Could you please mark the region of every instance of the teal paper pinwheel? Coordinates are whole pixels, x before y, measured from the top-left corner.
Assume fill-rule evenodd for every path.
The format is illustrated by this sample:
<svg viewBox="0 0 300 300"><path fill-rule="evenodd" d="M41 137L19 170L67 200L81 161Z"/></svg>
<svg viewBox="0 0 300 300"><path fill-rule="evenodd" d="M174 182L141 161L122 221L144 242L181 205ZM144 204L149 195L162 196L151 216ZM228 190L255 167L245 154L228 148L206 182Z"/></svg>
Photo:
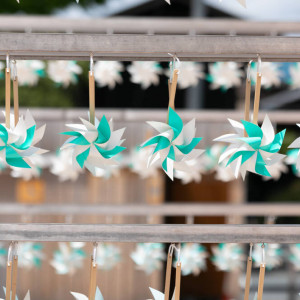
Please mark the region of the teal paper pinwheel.
<svg viewBox="0 0 300 300"><path fill-rule="evenodd" d="M104 115L100 121L95 117L95 125L81 118L80 119L83 124L67 124L66 126L75 131L62 132L62 134L72 136L62 145L61 150L72 147L73 151L72 155L73 161L73 166L77 168L78 164L81 168L85 167L96 177L98 167L99 169L109 165L115 165L118 163L112 158L127 148L120 146L125 141L121 139L125 129L125 128L114 131L112 129L112 121L108 122Z"/></svg>
<svg viewBox="0 0 300 300"><path fill-rule="evenodd" d="M168 114L168 124L160 122L146 122L160 133L158 135L151 138L141 145L141 148L151 146L153 149L152 153L148 159L148 166L150 166L157 161L160 160L163 169L168 176L173 180L174 172L177 169L183 172L189 172L189 166L185 163L188 161L194 160L204 152L204 150L196 149L195 148L202 138L200 137L195 137L195 118L185 125L177 113L170 107Z"/></svg>
<svg viewBox="0 0 300 300"><path fill-rule="evenodd" d="M236 178L240 172L243 178L245 178L246 171L252 172L264 176L271 177L272 168L276 168L276 163L279 162L286 156L278 153L281 148L285 134L285 129L275 135L273 127L267 115L266 116L261 127L250 122L242 120L242 123L230 120L229 120L235 129L236 133L224 135L214 140L219 141L226 142L231 144L220 157L219 163L226 161L226 166L231 165L232 166ZM244 137L244 129L246 132L248 136Z"/></svg>
<svg viewBox="0 0 300 300"><path fill-rule="evenodd" d="M30 168L34 166L32 159L35 155L36 156L44 153L48 151L34 146L42 139L45 131L45 125L36 130L36 124L32 116L28 110L24 119L22 115L15 127L14 122L14 117L11 113L10 118L10 128L6 128L5 124L0 124L0 162L11 167L26 168Z"/></svg>

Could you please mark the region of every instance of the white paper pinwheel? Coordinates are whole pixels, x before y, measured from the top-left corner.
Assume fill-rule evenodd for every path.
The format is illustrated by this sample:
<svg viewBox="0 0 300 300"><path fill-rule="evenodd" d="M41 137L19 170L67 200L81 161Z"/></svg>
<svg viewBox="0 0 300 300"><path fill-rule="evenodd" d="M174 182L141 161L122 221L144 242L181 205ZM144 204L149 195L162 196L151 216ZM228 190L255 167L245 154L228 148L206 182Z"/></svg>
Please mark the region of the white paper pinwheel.
<svg viewBox="0 0 300 300"><path fill-rule="evenodd" d="M165 298L165 297L164 293L161 292L157 290L150 287L149 288L153 296L154 300L164 300ZM173 293L173 295L171 299L172 300L176 299L175 298L175 293Z"/></svg>
<svg viewBox="0 0 300 300"><path fill-rule="evenodd" d="M21 86L36 86L40 78L45 76L45 64L43 61L37 60L18 60L17 62L17 66L18 84ZM11 73L13 77L13 72L11 72Z"/></svg>
<svg viewBox="0 0 300 300"><path fill-rule="evenodd" d="M272 165L272 168L269 169L269 172L271 176L263 176L263 180L266 181L272 180L277 181L281 178L282 174L286 174L288 172L288 168L284 162L286 160L281 160L276 163L277 164Z"/></svg>
<svg viewBox="0 0 300 300"><path fill-rule="evenodd" d="M36 124L32 116L28 110L25 117L21 116L16 127L14 124L14 117L11 113L10 118L10 129L6 128L5 124L0 124L0 161L6 165L8 165L11 167L26 168L30 168L34 166L32 160L33 157L47 152L48 151L42 149L35 146L42 138L44 134L46 125L44 125L38 129L36 129Z"/></svg>
<svg viewBox="0 0 300 300"><path fill-rule="evenodd" d="M273 87L279 87L281 84L281 78L283 75L279 68L277 63L267 62L263 62L261 65L261 72L263 76L262 75L261 82L261 86L266 89L269 89ZM257 67L255 62L251 66L251 70L250 75L253 82L255 82L257 74Z"/></svg>
<svg viewBox="0 0 300 300"><path fill-rule="evenodd" d="M288 260L290 261L294 268L296 272L300 271L300 244L291 244L293 245L289 245L290 255L288 256Z"/></svg>
<svg viewBox="0 0 300 300"><path fill-rule="evenodd" d="M18 261L18 265L20 268L31 269L34 267L40 268L42 261L45 257L45 256L42 251L43 249L43 245L39 243L28 242L20 243L19 241L18 246L18 257L19 257Z"/></svg>
<svg viewBox="0 0 300 300"><path fill-rule="evenodd" d="M95 63L94 70L94 74L95 80L100 87L103 87L107 86L110 90L111 89L115 88L116 84L121 84L123 81L122 77L120 73L124 71L124 67L122 63L115 61L99 61Z"/></svg>
<svg viewBox="0 0 300 300"><path fill-rule="evenodd" d="M79 165L81 168L86 167L95 177L97 174L97 168L104 168L109 165L116 165L117 161L113 158L122 151L127 148L120 146L125 141L121 139L124 132L125 128L113 131L112 120L109 123L104 115L100 121L95 117L95 125L81 118L82 124L67 124L66 126L75 131L62 132L62 134L72 136L63 145L60 149L73 148L73 165Z"/></svg>
<svg viewBox="0 0 300 300"><path fill-rule="evenodd" d="M80 293L73 292L70 292L75 298L77 300L86 300L90 299L85 295ZM97 285L95 296L95 300L104 300L104 298L98 286Z"/></svg>
<svg viewBox="0 0 300 300"><path fill-rule="evenodd" d="M182 275L185 276L192 274L196 276L200 274L200 272L206 270L206 259L208 256L208 254L205 247L199 244L191 243L187 243L189 244L183 244L181 250L181 262L182 268L181 266Z"/></svg>
<svg viewBox="0 0 300 300"><path fill-rule="evenodd" d="M102 270L110 270L114 268L121 260L121 252L119 248L111 244L107 243L100 243L102 244L98 244L97 251L97 266Z"/></svg>
<svg viewBox="0 0 300 300"><path fill-rule="evenodd" d="M7 251L3 244L4 243L0 243L0 266L5 266L7 262Z"/></svg>
<svg viewBox="0 0 300 300"><path fill-rule="evenodd" d="M168 117L168 123L154 122L146 122L160 133L156 136L151 138L141 145L142 148L150 146L153 150L152 154L148 160L148 165L150 165L158 160L160 161L163 169L168 176L173 180L173 174L176 169L183 172L189 172L189 166L185 163L188 161L193 160L200 156L205 150L195 149L195 148L202 138L198 137L195 137L196 128L194 119L185 125L177 113L171 108L169 108Z"/></svg>
<svg viewBox="0 0 300 300"><path fill-rule="evenodd" d="M135 61L127 67L127 71L130 73L131 77L130 81L136 84L140 84L143 89L146 89L152 85L159 85L159 76L164 72L158 62L145 62Z"/></svg>
<svg viewBox="0 0 300 300"><path fill-rule="evenodd" d="M200 79L205 79L205 74L203 70L203 65L200 64L195 62L181 62L180 65L180 75L178 78L178 87L181 89L185 89L192 86L197 86L199 82ZM171 68L170 70L170 68L165 72L166 76L170 77Z"/></svg>
<svg viewBox="0 0 300 300"><path fill-rule="evenodd" d="M281 266L283 262L283 251L280 245L278 244L266 244L265 242L265 258L266 268L270 270L275 268ZM262 251L261 244L255 244L254 247L252 255L255 267L259 267L262 261Z"/></svg>
<svg viewBox="0 0 300 300"><path fill-rule="evenodd" d="M231 243L233 244L225 244L223 243L212 247L213 256L211 260L218 270L223 271L225 271L242 270L244 266L243 260L245 259L242 248L237 244Z"/></svg>
<svg viewBox="0 0 300 300"><path fill-rule="evenodd" d="M228 119L236 132L232 134L226 134L214 140L216 141L225 142L230 144L223 154L221 156L219 162L225 161L227 166L229 165L237 178L240 172L244 180L247 171L261 175L271 177L271 170L274 166L277 163L286 156L278 153L281 148L285 133L285 129L275 135L273 127L267 115L266 115L261 127L252 123L242 120L241 123ZM244 137L244 129L246 132L248 136Z"/></svg>
<svg viewBox="0 0 300 300"><path fill-rule="evenodd" d="M30 300L30 291L28 290L24 298L24 300ZM4 293L6 296L6 289L7 288L3 287ZM16 294L16 300L18 300L18 296ZM0 297L0 300L4 300L5 299L1 299Z"/></svg>
<svg viewBox="0 0 300 300"><path fill-rule="evenodd" d="M83 263L84 258L85 260L86 255L85 251L83 249L75 247L72 247L72 244L68 245L67 243L61 243L63 242L59 243L59 249L54 252L53 258L50 263L52 267L56 270L56 273L62 275L68 274L73 275L77 270L82 268L84 264Z"/></svg>
<svg viewBox="0 0 300 300"><path fill-rule="evenodd" d="M299 170L300 170L300 137L296 139L292 142L293 143L289 145L288 148L297 149L297 155L296 152L290 153L290 157L292 153L293 155L293 156L296 161L296 169ZM297 124L298 127L300 127L300 124ZM296 155L296 160L295 158Z"/></svg>
<svg viewBox="0 0 300 300"><path fill-rule="evenodd" d="M152 272L156 270L160 270L162 268L163 262L166 258L166 254L164 252L164 245L159 243L139 243L136 247L135 251L130 254L130 256L137 266L137 269L140 270L144 271L148 275L152 273Z"/></svg>
<svg viewBox="0 0 300 300"><path fill-rule="evenodd" d="M174 169L174 178L181 180L182 184L188 184L192 182L196 182L197 183L201 181L202 177L203 169L201 163L198 159L195 159L191 160L185 161L184 165L182 164L180 165L176 164L176 169ZM185 167L181 168L181 166L182 165Z"/></svg>
<svg viewBox="0 0 300 300"><path fill-rule="evenodd" d="M82 72L82 68L74 61L49 61L47 70L49 78L53 80L56 83L63 86L64 88L68 87L71 83L73 84L77 83L77 75L80 75Z"/></svg>
<svg viewBox="0 0 300 300"><path fill-rule="evenodd" d="M240 70L240 65L234 62L218 62L214 63L210 63L208 67L209 69L209 74L207 75L207 79L211 84L210 83L210 88L214 90L217 89L221 89L222 91L226 91L226 90L231 88L240 86L242 82L241 79L243 75L243 73L241 69Z"/></svg>

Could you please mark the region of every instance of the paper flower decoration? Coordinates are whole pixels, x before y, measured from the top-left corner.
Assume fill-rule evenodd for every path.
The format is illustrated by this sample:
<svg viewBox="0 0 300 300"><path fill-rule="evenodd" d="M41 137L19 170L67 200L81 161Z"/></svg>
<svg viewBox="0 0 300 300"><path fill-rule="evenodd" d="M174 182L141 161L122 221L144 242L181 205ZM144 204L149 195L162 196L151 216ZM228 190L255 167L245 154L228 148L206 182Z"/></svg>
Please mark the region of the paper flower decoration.
<svg viewBox="0 0 300 300"><path fill-rule="evenodd" d="M164 72L158 62L146 62L134 61L127 67L127 71L130 73L131 77L130 81L136 84L140 84L143 89L146 89L152 85L158 85L159 83L159 76Z"/></svg>
<svg viewBox="0 0 300 300"><path fill-rule="evenodd" d="M210 63L208 67L209 69L209 75L207 75L207 79L211 84L210 83L210 88L214 90L216 89L220 89L224 91L225 91L230 88L237 87L241 85L241 79L243 75L243 73L241 69L240 70L240 65L234 62L217 62L215 63Z"/></svg>
<svg viewBox="0 0 300 300"><path fill-rule="evenodd" d="M273 87L279 87L281 84L281 77L283 76L282 72L278 69L278 64L270 62L263 62L261 65L261 74L263 75L261 81L261 86L266 89L269 89ZM257 65L258 64L254 63L251 66L251 70L250 75L253 82L255 82L257 75Z"/></svg>
<svg viewBox="0 0 300 300"><path fill-rule="evenodd" d="M7 262L7 252L6 247L5 249L3 243L0 243L0 266L5 266Z"/></svg>
<svg viewBox="0 0 300 300"><path fill-rule="evenodd" d="M148 275L152 273L153 271L161 269L163 260L167 259L166 258L166 254L164 252L164 245L159 243L138 243L134 252L132 252L130 256L137 266L137 269L140 270L144 271Z"/></svg>
<svg viewBox="0 0 300 300"><path fill-rule="evenodd" d="M47 70L49 78L53 80L56 83L63 86L65 88L69 86L72 82L73 84L77 83L77 75L81 74L82 72L82 68L74 61L49 61Z"/></svg>
<svg viewBox="0 0 300 300"><path fill-rule="evenodd" d="M86 300L90 299L85 295L80 293L72 292L71 293L75 298L77 300ZM104 298L98 286L96 289L95 298L95 300L104 300Z"/></svg>
<svg viewBox="0 0 300 300"><path fill-rule="evenodd" d="M78 165L82 168L85 166L95 177L97 168L104 168L108 165L116 165L116 161L112 159L126 148L120 145L125 141L121 139L125 129L125 128L113 131L112 126L112 121L108 122L104 115L100 121L95 117L95 125L81 118L82 124L67 124L66 126L75 131L62 132L62 134L72 136L64 144L61 148L62 150L69 148L73 149L73 165L78 166Z"/></svg>
<svg viewBox="0 0 300 300"><path fill-rule="evenodd" d="M185 276L192 274L196 276L200 274L200 272L206 270L206 259L208 256L208 254L205 247L199 244L192 243L194 244L183 244L181 250L181 260L182 268L181 266L182 275Z"/></svg>
<svg viewBox="0 0 300 300"><path fill-rule="evenodd" d="M70 246L66 243L59 243L59 250L55 251L54 254L53 258L50 263L53 268L55 269L57 274L63 275L68 274L73 275L76 271L77 270L82 268L83 266L83 261L86 256L85 252L80 248L74 247L72 247L72 243Z"/></svg>
<svg viewBox="0 0 300 300"><path fill-rule="evenodd" d="M228 271L239 270L243 269L244 266L243 261L245 258L242 248L237 244L225 244L223 243L212 247L213 256L211 260L218 270L223 271Z"/></svg>
<svg viewBox="0 0 300 300"><path fill-rule="evenodd" d="M189 172L186 162L195 159L204 152L201 150L195 148L202 138L198 137L194 137L196 129L195 126L195 118L185 125L177 113L171 108L169 108L168 117L168 124L157 122L148 122L148 124L158 131L158 135L147 140L141 147L146 147L150 146L153 150L152 154L148 160L148 166L160 159L160 161L163 169L168 176L173 180L174 169L178 169L180 171L184 171Z"/></svg>
<svg viewBox="0 0 300 300"><path fill-rule="evenodd" d="M60 182L69 181L67 180L75 181L78 179L79 175L83 173L83 171L80 167L80 166L76 164L74 166L72 163L72 158L74 149L70 148L68 148L61 150L57 151L56 155L51 157L50 159L51 163L50 172L55 175L59 177L58 178Z"/></svg>
<svg viewBox="0 0 300 300"><path fill-rule="evenodd" d="M288 259L293 266L296 272L300 271L300 244L292 244L294 245L289 245L289 249L291 253L288 257Z"/></svg>
<svg viewBox="0 0 300 300"><path fill-rule="evenodd" d="M43 61L37 60L18 60L17 62L17 66L18 84L21 86L33 86L37 85L38 82L40 77L44 77L45 75L45 70L44 72L45 67L45 63ZM13 71L12 74L13 76Z"/></svg>
<svg viewBox="0 0 300 300"><path fill-rule="evenodd" d="M285 157L284 155L278 153L282 145L285 133L285 129L275 135L273 127L267 115L266 115L261 127L252 123L242 120L241 123L228 119L236 132L233 134L226 134L214 140L217 141L221 141L231 144L220 157L220 162L226 161L226 166L231 165L236 178L240 172L244 180L247 171L255 173L264 176L271 176L271 170L274 166L277 163ZM246 131L248 137L244 137L244 130Z"/></svg>
<svg viewBox="0 0 300 300"><path fill-rule="evenodd" d="M265 244L265 258L266 268L270 270L275 268L281 266L283 262L283 251L280 246L279 244ZM252 255L255 267L259 267L262 261L262 251L261 244L255 244L254 247Z"/></svg>
<svg viewBox="0 0 300 300"><path fill-rule="evenodd" d="M180 65L180 75L178 78L178 87L181 89L185 89L192 86L197 86L199 82L199 79L204 79L205 75L203 71L203 67L201 64L194 62L181 62ZM170 78L170 73L171 71L169 67L166 72L166 76Z"/></svg>
<svg viewBox="0 0 300 300"><path fill-rule="evenodd" d="M21 116L15 128L14 121L14 117L11 113L10 118L10 129L6 128L4 124L0 124L0 161L12 167L25 168L29 168L33 167L32 158L37 155L43 154L48 151L35 147L35 146L42 138L44 134L46 125L44 125L38 129L36 129L36 124L32 116L28 110L26 114L25 119Z"/></svg>
<svg viewBox="0 0 300 300"><path fill-rule="evenodd" d="M40 267L42 261L45 257L42 251L43 249L43 245L39 243L26 242L22 243L18 243L18 254L19 258L18 261L18 265L20 268L31 269L34 267Z"/></svg>
<svg viewBox="0 0 300 300"><path fill-rule="evenodd" d="M298 138L290 144L288 148L298 149L297 150L296 165L296 169L299 170L300 170L300 137ZM294 157L296 156L296 152L294 152L292 153ZM297 124L298 127L300 127L300 124ZM291 153L290 151L290 155L291 157Z"/></svg>
<svg viewBox="0 0 300 300"><path fill-rule="evenodd" d="M154 300L164 300L165 298L165 297L164 293L161 292L150 287L151 288L149 288L154 298ZM173 295L171 299L172 300L176 299L175 298L175 293L173 293Z"/></svg>
<svg viewBox="0 0 300 300"><path fill-rule="evenodd" d="M291 149L287 151L287 157L285 158L285 162L286 164L291 165L292 171L295 176L300 177L300 169L297 169L297 163L299 155L299 149Z"/></svg>
<svg viewBox="0 0 300 300"><path fill-rule="evenodd" d="M24 300L30 300L30 291L28 290L24 298ZM7 288L3 287L4 293L6 296L6 289ZM16 295L16 300L18 300L18 298ZM5 299L0 299L0 300L4 300Z"/></svg>
<svg viewBox="0 0 300 300"><path fill-rule="evenodd" d="M97 263L98 267L102 270L110 270L114 268L121 260L121 253L119 248L111 244L107 243L100 243L102 244L98 244L97 251Z"/></svg>
<svg viewBox="0 0 300 300"><path fill-rule="evenodd" d="M100 87L104 87L106 86L110 89L111 89L115 88L116 84L121 84L123 81L122 77L120 73L124 71L124 67L122 63L115 61L97 61L94 67L94 74L95 80Z"/></svg>

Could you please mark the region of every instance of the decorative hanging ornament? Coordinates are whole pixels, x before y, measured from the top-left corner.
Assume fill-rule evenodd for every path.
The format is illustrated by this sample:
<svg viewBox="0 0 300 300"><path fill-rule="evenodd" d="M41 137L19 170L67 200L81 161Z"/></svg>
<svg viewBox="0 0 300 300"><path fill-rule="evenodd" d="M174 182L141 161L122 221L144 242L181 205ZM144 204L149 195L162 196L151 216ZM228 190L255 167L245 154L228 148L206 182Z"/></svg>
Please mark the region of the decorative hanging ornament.
<svg viewBox="0 0 300 300"><path fill-rule="evenodd" d="M285 163L292 166L291 167L292 171L295 176L300 177L300 170L297 166L299 155L299 149L291 149L287 151L287 157L285 159Z"/></svg>
<svg viewBox="0 0 300 300"><path fill-rule="evenodd" d="M28 242L24 243L18 243L19 266L20 268L31 269L34 267L38 267L37 268L41 267L42 260L44 260L45 256L42 251L43 249L43 245L39 243Z"/></svg>
<svg viewBox="0 0 300 300"><path fill-rule="evenodd" d="M124 71L124 67L122 63L115 61L99 61L95 63L94 70L94 74L96 83L101 87L106 87L106 86L110 89L114 89L116 85L117 84L121 84L123 81L122 77L120 73Z"/></svg>
<svg viewBox="0 0 300 300"><path fill-rule="evenodd" d="M109 123L104 115L100 122L95 116L95 85L93 67L93 59L91 55L91 60L89 76L89 94L90 98L89 107L90 105L89 121L80 118L82 124L67 124L66 126L74 131L63 132L62 134L72 136L62 145L61 150L69 148L73 149L72 158L73 156L73 164L75 167L80 166L81 168L85 167L96 177L97 168L104 168L109 165L116 165L117 161L112 158L127 148L120 146L125 141L121 139L124 132L125 128L119 130L113 131L112 120Z"/></svg>
<svg viewBox="0 0 300 300"><path fill-rule="evenodd" d="M286 156L278 153L281 148L286 130L281 131L275 135L273 127L267 115L266 115L261 127L257 125L258 118L259 104L260 99L261 75L260 67L261 61L259 57L255 95L253 119L252 123L249 122L250 116L250 103L251 87L250 70L251 62L249 63L248 68L246 83L245 110L245 119L241 123L228 119L236 132L232 134L227 134L215 139L214 141L225 142L230 144L223 154L220 157L219 163L225 162L226 166L230 166L232 169L236 178L237 178L240 172L244 180L247 171L261 175L270 177L275 164L282 160Z"/></svg>
<svg viewBox="0 0 300 300"><path fill-rule="evenodd" d="M242 270L243 266L243 262L245 258L243 252L243 250L240 245L232 243L233 244L226 244L222 243L220 244L212 247L213 256L211 260L218 270L223 271L227 271Z"/></svg>
<svg viewBox="0 0 300 300"><path fill-rule="evenodd" d="M179 179L181 180L182 184L188 184L192 182L200 183L198 182L200 182L202 178L203 168L201 164L201 160L200 162L198 158L186 161L183 168L177 165L175 170L174 168L174 178Z"/></svg>
<svg viewBox="0 0 300 300"><path fill-rule="evenodd" d="M163 74L163 71L161 67L158 62L146 62L134 61L127 67L127 71L130 73L131 77L130 79L132 83L139 84L140 84L143 89L148 89L151 85L155 85L155 86L159 84L159 75Z"/></svg>
<svg viewBox="0 0 300 300"><path fill-rule="evenodd" d="M102 243L98 245L97 252L97 264L99 269L104 270L108 270L106 271L113 269L121 260L121 253L120 249L112 244L106 243Z"/></svg>
<svg viewBox="0 0 300 300"><path fill-rule="evenodd" d="M49 78L59 85L61 85L65 88L67 88L71 83L73 84L77 83L77 76L81 74L82 72L82 68L78 65L77 65L76 61L49 61L47 70Z"/></svg>
<svg viewBox="0 0 300 300"><path fill-rule="evenodd" d="M44 134L46 125L44 125L38 129L36 129L36 124L28 109L24 118L23 116L19 117L18 81L18 78L16 68L16 63L14 63L13 76L14 106L14 115L10 114L11 91L10 76L11 71L10 67L9 58L7 55L7 67L5 71L5 114L4 112L5 120L5 124L0 124L0 161L5 164L9 165L11 167L26 168L30 168L34 166L32 160L33 157L47 152L47 150L44 150L35 146L42 138Z"/></svg>
<svg viewBox="0 0 300 300"><path fill-rule="evenodd" d="M289 148L297 149L294 152L290 152L290 157L293 157L293 159L296 163L295 166L297 171L300 171L300 137L299 137L293 141L288 147ZM297 124L298 127L300 127L300 124Z"/></svg>
<svg viewBox="0 0 300 300"><path fill-rule="evenodd" d="M206 260L208 256L208 254L205 247L202 245L194 243L188 243L182 245L181 254L182 271L182 275L185 276L192 274L197 277L201 272L206 270L207 266L206 265Z"/></svg>
<svg viewBox="0 0 300 300"><path fill-rule="evenodd" d="M141 145L142 148L150 146L153 151L148 160L148 166L159 160L165 173L173 180L174 174L174 170L178 169L180 171L189 173L189 167L186 162L195 159L202 154L205 150L195 149L195 148L202 138L195 136L196 129L195 124L195 118L184 126L182 120L175 111L175 98L178 74L179 70L175 67L176 59L174 55L173 62L171 63L172 75L169 81L169 105L167 123L157 122L146 122L151 126L158 131L158 135L149 139Z"/></svg>

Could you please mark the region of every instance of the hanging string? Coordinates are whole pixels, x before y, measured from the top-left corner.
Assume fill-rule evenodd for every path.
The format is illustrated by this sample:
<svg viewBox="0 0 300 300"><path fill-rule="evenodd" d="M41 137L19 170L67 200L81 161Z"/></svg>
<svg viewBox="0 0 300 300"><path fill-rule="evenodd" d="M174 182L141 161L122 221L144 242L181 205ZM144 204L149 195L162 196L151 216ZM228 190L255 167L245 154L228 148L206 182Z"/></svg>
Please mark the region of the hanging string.
<svg viewBox="0 0 300 300"><path fill-rule="evenodd" d="M245 284L244 300L248 300L249 299L250 285L251 281L252 263L252 259L253 243L250 243L250 247L249 254L247 261L246 279Z"/></svg>
<svg viewBox="0 0 300 300"><path fill-rule="evenodd" d="M94 71L94 67L93 54L91 54L90 57L90 62L89 81L89 109L90 119L90 123L95 124L95 84Z"/></svg>
<svg viewBox="0 0 300 300"><path fill-rule="evenodd" d="M11 87L10 83L11 77L10 65L9 54L7 54L6 59L5 79L5 123L7 128L10 128L10 113L11 91Z"/></svg>
<svg viewBox="0 0 300 300"><path fill-rule="evenodd" d="M263 292L264 283L265 271L265 247L264 242L261 247L262 247L262 261L260 265L259 280L258 287L257 300L262 300Z"/></svg>
<svg viewBox="0 0 300 300"><path fill-rule="evenodd" d="M90 275L89 294L89 300L95 300L95 296L97 283L97 251L98 245L95 241L93 248L93 253L91 256Z"/></svg>
<svg viewBox="0 0 300 300"><path fill-rule="evenodd" d="M260 101L261 83L262 76L261 71L261 59L260 55L258 55L257 72L256 84L255 89L254 107L253 116L253 123L256 124L258 123L258 116Z"/></svg>
<svg viewBox="0 0 300 300"><path fill-rule="evenodd" d="M18 84L17 67L17 62L14 60L12 60L12 68L13 86L13 95L14 103L13 101L14 107L14 118L15 126L16 126L19 120L19 103L18 88Z"/></svg>

